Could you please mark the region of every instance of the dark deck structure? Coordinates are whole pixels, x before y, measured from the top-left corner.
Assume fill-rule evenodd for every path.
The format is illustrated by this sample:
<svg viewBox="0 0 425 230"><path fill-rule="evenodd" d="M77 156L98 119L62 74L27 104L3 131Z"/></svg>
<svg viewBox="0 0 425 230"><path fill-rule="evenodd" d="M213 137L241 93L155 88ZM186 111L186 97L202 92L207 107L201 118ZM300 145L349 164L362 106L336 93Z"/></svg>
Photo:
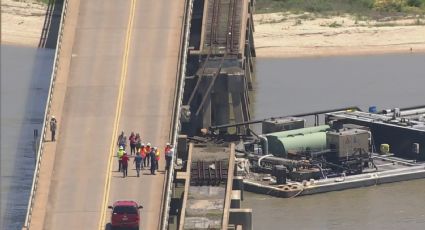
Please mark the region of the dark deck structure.
<svg viewBox="0 0 425 230"><path fill-rule="evenodd" d="M414 159L421 161L425 160L425 108L417 108L401 111L395 108L395 111L384 114L376 114L357 111L346 111L330 113L326 115L328 121L332 121L334 125L341 126L344 124L352 124L369 127L372 133L372 143L375 151L379 150L381 144L390 144L390 151L397 156Z"/></svg>

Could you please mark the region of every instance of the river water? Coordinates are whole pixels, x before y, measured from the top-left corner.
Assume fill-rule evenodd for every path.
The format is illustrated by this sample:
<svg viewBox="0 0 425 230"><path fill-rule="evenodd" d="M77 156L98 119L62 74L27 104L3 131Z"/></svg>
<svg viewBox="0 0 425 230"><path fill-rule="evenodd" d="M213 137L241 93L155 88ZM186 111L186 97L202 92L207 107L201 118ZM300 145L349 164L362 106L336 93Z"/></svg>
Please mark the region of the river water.
<svg viewBox="0 0 425 230"><path fill-rule="evenodd" d="M32 182L32 177L35 164L33 136L33 129L41 130L46 100L49 86L54 55L54 50L48 49L40 49L29 47L22 47L5 45L1 45L1 137L0 174L0 229L9 230L21 229L24 221Z"/></svg>
<svg viewBox="0 0 425 230"><path fill-rule="evenodd" d="M254 109L254 118L262 118L356 105L366 110L370 106L375 105L378 109L400 107L405 107L425 104L425 54L407 54L399 55L358 56L314 58L278 59L257 59L257 73ZM254 229L363 229L374 229L397 230L403 229L416 230L425 230L425 179L398 183L299 197L291 199L284 199L245 192L243 206L253 209L253 217Z"/></svg>

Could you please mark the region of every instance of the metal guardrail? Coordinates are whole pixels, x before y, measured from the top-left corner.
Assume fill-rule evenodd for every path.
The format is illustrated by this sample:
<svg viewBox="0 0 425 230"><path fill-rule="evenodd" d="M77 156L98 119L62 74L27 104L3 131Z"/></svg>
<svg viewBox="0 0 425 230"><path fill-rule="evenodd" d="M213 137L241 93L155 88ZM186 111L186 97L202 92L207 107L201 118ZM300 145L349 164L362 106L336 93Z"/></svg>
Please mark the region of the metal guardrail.
<svg viewBox="0 0 425 230"><path fill-rule="evenodd" d="M191 18L193 6L193 0L185 0L184 20L184 24L182 28L181 43L178 67L180 71L178 71L177 81L174 105L174 115L173 120L171 124L171 131L170 142L174 146L175 152L172 158L171 162L175 162L175 156L177 152L177 137L181 127L180 118L184 87L185 80L186 66L187 57L188 51L189 39L189 35L191 23ZM166 182L164 183L162 203L161 206L160 229L165 230L168 228L168 224L170 205L172 193L172 184L174 176L174 167L170 167L170 168L167 172L166 178Z"/></svg>
<svg viewBox="0 0 425 230"><path fill-rule="evenodd" d="M36 192L38 187L38 182L41 163L43 155L44 146L44 142L46 135L47 125L48 119L50 112L56 77L58 69L63 34L65 19L67 14L68 0L64 0L63 3L60 25L54 60L53 67L48 95L44 116L44 119L42 128L42 132L36 158L36 165L34 171L32 186L28 204L26 216L23 228L21 229L30 229L33 207L36 196Z"/></svg>

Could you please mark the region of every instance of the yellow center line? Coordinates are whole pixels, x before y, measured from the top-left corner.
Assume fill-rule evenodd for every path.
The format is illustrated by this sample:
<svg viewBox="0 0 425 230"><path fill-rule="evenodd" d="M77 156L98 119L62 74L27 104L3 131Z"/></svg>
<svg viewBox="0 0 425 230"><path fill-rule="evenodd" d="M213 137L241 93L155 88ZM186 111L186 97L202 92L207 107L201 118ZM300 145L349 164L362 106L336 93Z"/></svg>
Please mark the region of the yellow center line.
<svg viewBox="0 0 425 230"><path fill-rule="evenodd" d="M109 160L107 166L106 175L104 185L104 190L102 202L101 213L98 225L98 230L104 230L106 221L107 205L109 201L111 182L112 169L113 157L114 156L119 124L121 113L123 101L123 97L125 86L125 79L126 81L128 63L130 46L131 42L131 37L134 18L136 5L136 0L131 0L131 4L130 13L126 34L125 47L123 55L123 60L120 78L119 90L118 95L114 121L111 145L110 144Z"/></svg>

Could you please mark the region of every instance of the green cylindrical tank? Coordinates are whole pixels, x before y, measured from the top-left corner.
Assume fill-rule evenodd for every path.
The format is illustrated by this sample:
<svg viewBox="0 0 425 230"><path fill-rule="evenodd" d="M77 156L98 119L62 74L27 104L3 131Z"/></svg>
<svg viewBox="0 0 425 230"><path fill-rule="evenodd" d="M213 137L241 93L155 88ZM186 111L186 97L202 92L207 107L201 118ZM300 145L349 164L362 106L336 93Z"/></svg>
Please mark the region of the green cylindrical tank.
<svg viewBox="0 0 425 230"><path fill-rule="evenodd" d="M322 125L318 126L304 128L291 130L279 132L271 133L270 133L265 136L275 136L280 138L285 137L300 135L326 131L330 129L330 126L328 125Z"/></svg>
<svg viewBox="0 0 425 230"><path fill-rule="evenodd" d="M276 156L283 157L287 157L288 151L306 151L304 150L318 151L326 149L326 132L317 132L315 133L285 137L273 136L267 136L269 149L270 153Z"/></svg>

